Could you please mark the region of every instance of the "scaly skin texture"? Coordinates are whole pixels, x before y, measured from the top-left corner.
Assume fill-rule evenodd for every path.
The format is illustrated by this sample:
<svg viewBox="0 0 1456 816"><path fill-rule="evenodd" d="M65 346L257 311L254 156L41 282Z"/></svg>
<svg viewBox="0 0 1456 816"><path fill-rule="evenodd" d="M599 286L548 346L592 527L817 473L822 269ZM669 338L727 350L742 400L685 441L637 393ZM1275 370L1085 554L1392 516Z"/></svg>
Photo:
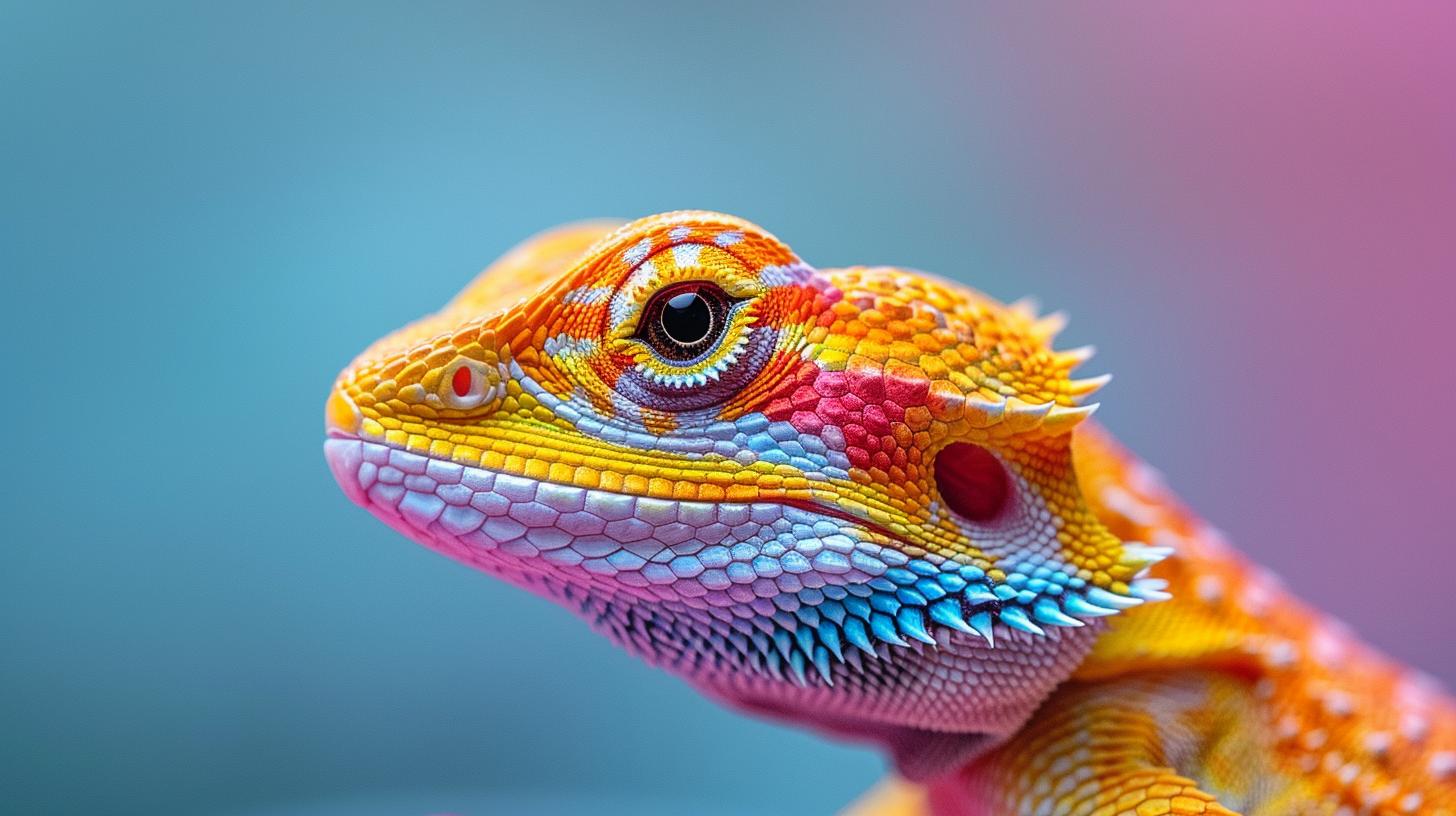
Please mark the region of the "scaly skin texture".
<svg viewBox="0 0 1456 816"><path fill-rule="evenodd" d="M341 374L328 401L326 457L347 495L413 540L565 605L625 648L729 705L885 747L899 774L856 806L856 813L1275 814L1456 813L1456 711L1429 683L1358 644L1334 622L1300 605L1176 502L1145 467L1089 421L1085 400L1106 378L1073 378L1086 350L1056 351L1050 344L1061 322L922 273L893 268L814 269L760 227L726 215L683 211L619 225L602 222L565 227L530 240L493 265L440 312L378 341Z"/></svg>

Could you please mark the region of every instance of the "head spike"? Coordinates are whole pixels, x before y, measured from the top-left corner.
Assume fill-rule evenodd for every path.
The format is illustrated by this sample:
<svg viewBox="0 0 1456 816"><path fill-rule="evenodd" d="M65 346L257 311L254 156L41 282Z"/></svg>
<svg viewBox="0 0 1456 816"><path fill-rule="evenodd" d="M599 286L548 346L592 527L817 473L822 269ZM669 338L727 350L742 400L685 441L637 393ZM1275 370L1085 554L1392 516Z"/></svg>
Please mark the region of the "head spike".
<svg viewBox="0 0 1456 816"><path fill-rule="evenodd" d="M1065 312L1055 311L1034 321L1032 328L1032 333L1044 342L1049 342L1065 329L1069 319Z"/></svg>
<svg viewBox="0 0 1456 816"><path fill-rule="evenodd" d="M1145 569L1175 554L1173 547L1148 545L1140 542L1128 541L1123 543L1123 552L1122 563L1140 569Z"/></svg>
<svg viewBox="0 0 1456 816"><path fill-rule="evenodd" d="M972 427L981 428L989 427L1001 421L1007 409L1007 402L1005 398L999 397L993 399L985 397L979 394L971 394L966 397L964 405L964 414L967 421Z"/></svg>
<svg viewBox="0 0 1456 816"><path fill-rule="evenodd" d="M1050 410L1041 424L1041 428L1049 435L1059 435L1070 431L1091 416L1101 404L1093 403L1088 405L1075 407L1055 406Z"/></svg>
<svg viewBox="0 0 1456 816"><path fill-rule="evenodd" d="M1129 586L1129 591L1135 597L1148 601L1163 601L1171 599L1172 595L1165 591L1168 585L1165 580L1157 578L1144 578L1133 581Z"/></svg>
<svg viewBox="0 0 1456 816"><path fill-rule="evenodd" d="M1069 371L1074 369L1091 359L1095 355L1096 349L1092 344L1055 352L1055 359L1062 367Z"/></svg>
<svg viewBox="0 0 1456 816"><path fill-rule="evenodd" d="M1050 402L1035 404L1027 402L1015 397L1006 399L1006 412L1002 423L1009 429L1017 432L1029 430L1038 426L1053 408L1055 404Z"/></svg>
<svg viewBox="0 0 1456 816"><path fill-rule="evenodd" d="M1095 586L1087 588L1084 592L1087 600L1099 606L1107 607L1119 610L1124 610L1143 604L1143 599L1117 594Z"/></svg>
<svg viewBox="0 0 1456 816"><path fill-rule="evenodd" d="M1065 393L1078 399L1091 395L1107 385L1112 379L1112 374L1105 373L1097 376L1070 380L1066 383Z"/></svg>
<svg viewBox="0 0 1456 816"><path fill-rule="evenodd" d="M1034 320L1040 312L1041 307L1038 299L1033 296L1025 296L1007 305L1008 310L1024 316L1028 319Z"/></svg>

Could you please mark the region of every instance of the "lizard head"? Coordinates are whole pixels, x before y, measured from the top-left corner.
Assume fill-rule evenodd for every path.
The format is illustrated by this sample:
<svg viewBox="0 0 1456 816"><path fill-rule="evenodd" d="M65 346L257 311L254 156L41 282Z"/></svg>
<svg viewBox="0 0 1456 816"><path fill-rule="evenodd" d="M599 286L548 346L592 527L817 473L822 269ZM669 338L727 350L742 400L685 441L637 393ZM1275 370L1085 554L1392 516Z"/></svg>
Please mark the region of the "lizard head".
<svg viewBox="0 0 1456 816"><path fill-rule="evenodd" d="M615 229L599 224L563 229L525 244L492 267L442 311L376 343L340 375L327 405L327 459L347 495L404 534L449 556L563 604L625 647L731 704L890 746L905 772L922 777L984 737L1013 731L1086 654L1101 618L1160 594L1142 572L1160 553L1118 540L1087 510L1077 485L1068 436L1093 408L1081 403L1102 381L1069 376L1087 354L1050 347L1059 322L926 275L893 268L814 269L765 231L745 221L709 212L654 216Z"/></svg>

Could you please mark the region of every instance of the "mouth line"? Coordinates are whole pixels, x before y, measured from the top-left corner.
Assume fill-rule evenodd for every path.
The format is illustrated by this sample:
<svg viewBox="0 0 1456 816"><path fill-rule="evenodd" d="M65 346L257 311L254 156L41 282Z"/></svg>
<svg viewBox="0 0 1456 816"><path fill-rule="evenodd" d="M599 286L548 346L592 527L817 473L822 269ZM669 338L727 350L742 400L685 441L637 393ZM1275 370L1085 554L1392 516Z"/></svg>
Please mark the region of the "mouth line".
<svg viewBox="0 0 1456 816"><path fill-rule="evenodd" d="M847 522L863 528L873 533L903 544L902 539L876 523L859 517L833 506L811 499L777 498L770 501L784 506Z"/></svg>
<svg viewBox="0 0 1456 816"><path fill-rule="evenodd" d="M496 411L490 411L477 414L451 417L447 416L436 417L434 421L441 424L458 425L464 425L474 423L487 418L497 413Z"/></svg>
<svg viewBox="0 0 1456 816"><path fill-rule="evenodd" d="M717 503L730 504L773 504L802 511L852 524L873 534L901 544L907 543L899 536L871 520L859 517L847 511L814 499L800 499L784 497L766 497L758 500L724 500ZM356 441L365 444L377 445L390 450L405 450L380 441L372 440L338 429L331 428L326 430L326 438L330 440ZM467 465L449 460L435 460L444 461L493 473L502 473L475 465ZM540 484L556 484L568 488L577 486L537 479ZM602 491L619 495L631 495L617 493L613 491ZM415 454L431 459L427 454ZM672 501L696 501L696 500L674 500ZM602 488L589 488L597 491Z"/></svg>

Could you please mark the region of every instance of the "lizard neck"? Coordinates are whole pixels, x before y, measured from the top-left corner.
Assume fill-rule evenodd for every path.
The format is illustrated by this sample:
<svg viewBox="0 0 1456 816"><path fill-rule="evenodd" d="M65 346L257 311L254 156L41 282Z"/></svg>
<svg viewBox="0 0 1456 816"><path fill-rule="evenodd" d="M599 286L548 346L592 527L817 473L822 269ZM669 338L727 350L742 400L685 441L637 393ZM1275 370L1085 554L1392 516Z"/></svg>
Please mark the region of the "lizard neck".
<svg viewBox="0 0 1456 816"><path fill-rule="evenodd" d="M835 738L876 745L892 757L898 772L908 779L929 780L951 771L1020 729L1046 697L1076 670L1106 626L1099 620L1079 629L1056 629L1039 636L997 626L994 646L977 637L942 628L935 630L934 645L911 640L902 645L878 642L867 650L844 645L839 659L825 661L821 667L804 664L802 648L779 620L758 620L750 609L734 615L636 595L589 581L562 581L559 571L534 582L515 581L575 611L596 630L647 662L682 677L711 698L750 714L811 729Z"/></svg>

